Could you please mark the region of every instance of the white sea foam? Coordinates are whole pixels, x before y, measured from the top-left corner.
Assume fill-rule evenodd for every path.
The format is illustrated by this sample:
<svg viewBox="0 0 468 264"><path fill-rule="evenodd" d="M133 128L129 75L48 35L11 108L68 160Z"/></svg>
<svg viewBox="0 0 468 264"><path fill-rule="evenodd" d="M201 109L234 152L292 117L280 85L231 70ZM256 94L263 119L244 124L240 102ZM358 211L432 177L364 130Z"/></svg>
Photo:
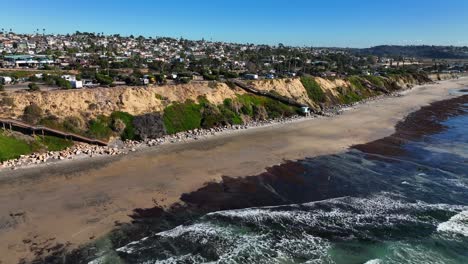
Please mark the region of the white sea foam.
<svg viewBox="0 0 468 264"><path fill-rule="evenodd" d="M382 260L380 259L374 259L370 260L364 263L367 264L378 264L382 263Z"/></svg>
<svg viewBox="0 0 468 264"><path fill-rule="evenodd" d="M100 257L98 258L93 260L87 263L90 264L104 264L105 262L105 257Z"/></svg>
<svg viewBox="0 0 468 264"><path fill-rule="evenodd" d="M129 253L133 253L134 250L133 250L132 246L137 245L139 245L141 241L142 242L148 239L148 237L145 237L141 239L140 240L131 242L125 246L120 248L116 249L116 251L131 254Z"/></svg>
<svg viewBox="0 0 468 264"><path fill-rule="evenodd" d="M406 226L435 225L439 224L436 219L429 216L433 210L445 210L456 213L468 211L468 207L439 204L428 204L421 202L407 203L390 193L382 193L368 198L345 197L297 205L293 205L221 211L207 214L194 224L181 226L159 233L152 237L133 242L119 249L121 253L136 254L140 250L147 249L158 250L158 245L170 244L177 247L181 244L184 250L174 250L180 255L172 255L156 263L204 263L210 261L201 256L216 256L217 263L281 263L290 262L297 258L307 259L309 263L330 262L331 258L328 252L331 247L332 243L329 239L334 237L353 238L377 238L387 232L389 228L402 228ZM466 217L466 213L460 214L448 221L452 223ZM376 258L366 263L372 264L381 263ZM419 217L427 211L428 217ZM386 230L386 232L374 232L377 230ZM201 253L197 250L207 251Z"/></svg>
<svg viewBox="0 0 468 264"><path fill-rule="evenodd" d="M463 211L450 218L449 220L438 225L437 230L440 232L444 232L458 234L468 237L468 211Z"/></svg>

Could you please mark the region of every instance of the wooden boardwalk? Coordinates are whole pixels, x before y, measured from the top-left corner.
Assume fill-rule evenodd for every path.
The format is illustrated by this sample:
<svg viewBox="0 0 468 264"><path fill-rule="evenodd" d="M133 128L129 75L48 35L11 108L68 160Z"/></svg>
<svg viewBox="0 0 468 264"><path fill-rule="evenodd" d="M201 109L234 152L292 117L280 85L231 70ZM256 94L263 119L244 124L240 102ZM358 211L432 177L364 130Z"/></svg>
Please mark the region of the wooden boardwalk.
<svg viewBox="0 0 468 264"><path fill-rule="evenodd" d="M99 140L86 137L76 134L72 133L68 133L54 129L42 126L33 126L24 122L12 119L6 119L0 118L0 124L1 128L23 132L28 132L34 135L49 135L63 138L75 141L104 146L106 146L109 144L107 142Z"/></svg>

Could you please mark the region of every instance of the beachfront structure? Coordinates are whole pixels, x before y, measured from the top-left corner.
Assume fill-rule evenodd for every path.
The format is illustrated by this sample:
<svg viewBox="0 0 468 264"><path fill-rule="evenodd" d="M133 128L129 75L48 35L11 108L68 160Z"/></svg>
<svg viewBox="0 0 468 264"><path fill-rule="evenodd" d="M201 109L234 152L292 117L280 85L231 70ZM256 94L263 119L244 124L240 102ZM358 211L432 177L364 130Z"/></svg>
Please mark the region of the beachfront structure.
<svg viewBox="0 0 468 264"><path fill-rule="evenodd" d="M44 55L8 55L4 57L3 66L4 67L17 68L26 67L31 68L35 68L46 65L50 65L54 64L54 61L49 58L48 56Z"/></svg>
<svg viewBox="0 0 468 264"><path fill-rule="evenodd" d="M309 116L310 114L310 108L308 106L304 106L302 107L301 108L301 113L305 115L305 116Z"/></svg>

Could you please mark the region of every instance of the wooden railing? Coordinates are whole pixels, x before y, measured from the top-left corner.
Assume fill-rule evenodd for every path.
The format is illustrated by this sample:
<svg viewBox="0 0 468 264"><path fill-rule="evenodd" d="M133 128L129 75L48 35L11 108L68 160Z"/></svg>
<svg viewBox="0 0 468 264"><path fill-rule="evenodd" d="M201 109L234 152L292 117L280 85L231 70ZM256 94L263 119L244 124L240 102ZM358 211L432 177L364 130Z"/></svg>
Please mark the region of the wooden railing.
<svg viewBox="0 0 468 264"><path fill-rule="evenodd" d="M0 118L0 127L4 129L15 130L29 131L34 135L38 134L44 136L45 134L80 142L104 146L108 146L108 143L100 140L90 138L76 134L72 133L68 133L58 130L42 126L34 126L18 120Z"/></svg>
<svg viewBox="0 0 468 264"><path fill-rule="evenodd" d="M250 93L251 93L262 96L268 97L286 104L289 105L297 107L307 107L308 105L300 103L290 98L275 94L265 91L259 90L250 85L247 84L237 79L231 79L229 81L237 86Z"/></svg>

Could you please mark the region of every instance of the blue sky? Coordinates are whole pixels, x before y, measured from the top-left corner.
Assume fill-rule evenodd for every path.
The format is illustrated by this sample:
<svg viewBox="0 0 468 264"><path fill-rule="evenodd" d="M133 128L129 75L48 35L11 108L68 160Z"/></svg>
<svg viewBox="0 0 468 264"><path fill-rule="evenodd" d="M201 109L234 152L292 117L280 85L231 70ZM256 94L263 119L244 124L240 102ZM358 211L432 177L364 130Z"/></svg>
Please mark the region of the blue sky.
<svg viewBox="0 0 468 264"><path fill-rule="evenodd" d="M33 32L37 28L46 28L47 33L71 33L76 31L101 32L109 34L182 37L190 39L201 39L248 43L283 44L299 46L320 46L365 47L382 44L423 44L446 45L468 45L468 0L325 0L235 0L152 0L61 0L0 0L2 11L0 17L0 27L20 32Z"/></svg>

